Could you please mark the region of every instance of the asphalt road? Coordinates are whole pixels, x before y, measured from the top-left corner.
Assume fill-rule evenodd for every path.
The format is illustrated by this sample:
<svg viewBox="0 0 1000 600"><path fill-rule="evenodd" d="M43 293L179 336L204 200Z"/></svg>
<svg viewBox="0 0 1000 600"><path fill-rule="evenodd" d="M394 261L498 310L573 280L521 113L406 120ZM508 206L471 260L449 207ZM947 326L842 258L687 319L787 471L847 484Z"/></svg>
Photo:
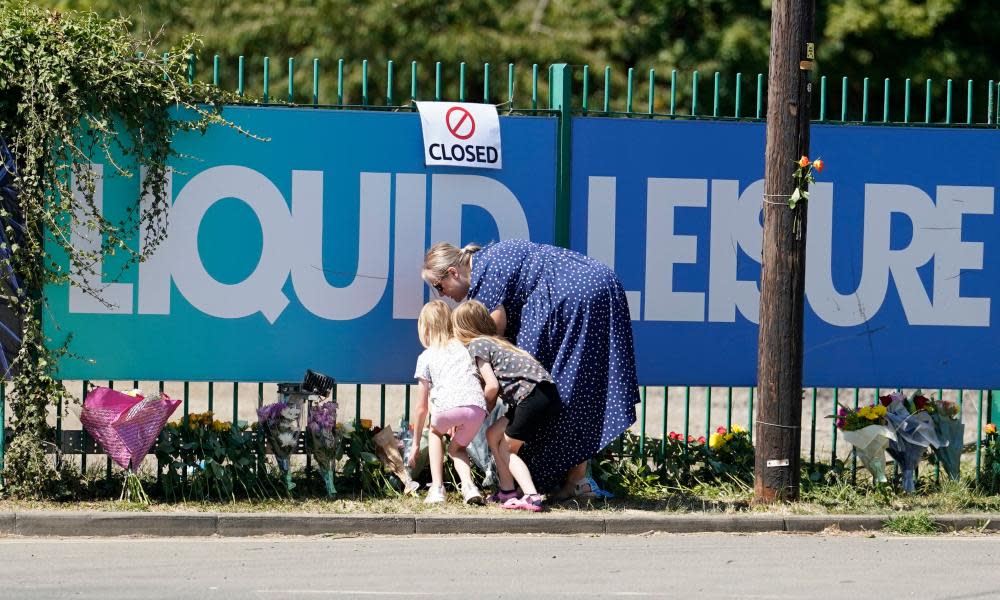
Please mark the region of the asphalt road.
<svg viewBox="0 0 1000 600"><path fill-rule="evenodd" d="M786 534L733 535L723 534L679 535L658 534L643 536L488 536L217 539L46 539L0 538L0 598L15 600L229 598L279 600L338 598L709 598L789 599L794 598L913 598L967 600L1000 597L1000 537L890 537L790 535Z"/></svg>

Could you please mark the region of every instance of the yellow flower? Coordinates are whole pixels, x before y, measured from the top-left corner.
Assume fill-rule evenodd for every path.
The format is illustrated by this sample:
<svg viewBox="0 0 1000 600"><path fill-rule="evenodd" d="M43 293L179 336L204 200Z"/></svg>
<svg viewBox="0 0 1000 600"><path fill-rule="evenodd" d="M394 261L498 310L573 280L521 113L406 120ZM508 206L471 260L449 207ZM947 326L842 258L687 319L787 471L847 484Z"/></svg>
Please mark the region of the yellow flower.
<svg viewBox="0 0 1000 600"><path fill-rule="evenodd" d="M988 435L992 435L996 433L997 429L996 425L992 423L987 423L984 429L984 432Z"/></svg>
<svg viewBox="0 0 1000 600"><path fill-rule="evenodd" d="M734 436L734 434L733 433L729 433L724 436L727 442L732 440Z"/></svg>
<svg viewBox="0 0 1000 600"><path fill-rule="evenodd" d="M373 423L371 419L361 419L360 421L360 425L365 429L371 429L373 425Z"/></svg>
<svg viewBox="0 0 1000 600"><path fill-rule="evenodd" d="M732 433L737 434L745 433L747 430L741 426L739 425L733 425L732 428Z"/></svg>
<svg viewBox="0 0 1000 600"><path fill-rule="evenodd" d="M712 433L709 439L709 444L710 448L715 449L721 448L725 443L725 437L717 433Z"/></svg>
<svg viewBox="0 0 1000 600"><path fill-rule="evenodd" d="M882 417L880 416L885 416L887 412L887 408L880 404L873 408L877 416Z"/></svg>

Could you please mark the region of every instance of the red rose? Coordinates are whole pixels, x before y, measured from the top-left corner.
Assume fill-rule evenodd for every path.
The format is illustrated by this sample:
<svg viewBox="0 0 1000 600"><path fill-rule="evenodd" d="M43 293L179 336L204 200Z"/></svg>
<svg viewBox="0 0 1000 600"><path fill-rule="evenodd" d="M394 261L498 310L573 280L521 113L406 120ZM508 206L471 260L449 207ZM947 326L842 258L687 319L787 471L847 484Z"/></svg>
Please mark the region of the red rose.
<svg viewBox="0 0 1000 600"><path fill-rule="evenodd" d="M700 444L705 444L706 442L706 438L703 436L699 436L698 440L696 441Z"/></svg>
<svg viewBox="0 0 1000 600"><path fill-rule="evenodd" d="M921 395L916 395L913 399L914 404L917 410L923 410L927 405L930 402L929 399Z"/></svg>
<svg viewBox="0 0 1000 600"><path fill-rule="evenodd" d="M888 407L891 403L893 399L891 393L890 395L880 396L879 399L880 403L884 406Z"/></svg>
<svg viewBox="0 0 1000 600"><path fill-rule="evenodd" d="M717 434L724 435L727 433L727 429L723 426L719 426L716 431Z"/></svg>

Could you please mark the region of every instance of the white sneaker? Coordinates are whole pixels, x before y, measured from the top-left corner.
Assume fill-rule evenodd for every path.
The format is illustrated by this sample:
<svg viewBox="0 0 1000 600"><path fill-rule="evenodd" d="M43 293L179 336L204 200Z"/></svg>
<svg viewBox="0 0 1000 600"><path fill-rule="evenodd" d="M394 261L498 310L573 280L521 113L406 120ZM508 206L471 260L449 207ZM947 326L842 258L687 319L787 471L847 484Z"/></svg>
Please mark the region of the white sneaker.
<svg viewBox="0 0 1000 600"><path fill-rule="evenodd" d="M467 487L463 484L462 488L462 492L465 504L483 505L484 501L478 488L474 485Z"/></svg>
<svg viewBox="0 0 1000 600"><path fill-rule="evenodd" d="M436 487L432 486L429 490L425 498L424 503L426 504L443 503L446 499L443 485Z"/></svg>

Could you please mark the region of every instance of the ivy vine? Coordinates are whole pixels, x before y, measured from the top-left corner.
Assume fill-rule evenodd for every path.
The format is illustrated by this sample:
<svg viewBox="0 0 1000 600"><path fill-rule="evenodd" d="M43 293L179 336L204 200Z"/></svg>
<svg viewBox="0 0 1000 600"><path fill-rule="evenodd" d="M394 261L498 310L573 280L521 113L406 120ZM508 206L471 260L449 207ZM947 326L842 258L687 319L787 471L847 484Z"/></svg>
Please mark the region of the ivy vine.
<svg viewBox="0 0 1000 600"><path fill-rule="evenodd" d="M54 442L46 420L58 400L68 396L56 377L56 365L66 348L49 348L42 329L45 285L73 283L98 299L101 276L94 268L105 255L124 253L126 266L144 259L166 235L166 162L175 154L170 142L179 131L203 131L212 124L237 127L222 116L221 107L235 97L210 85L189 81L188 68L200 42L192 35L163 53L155 35L142 39L132 36L128 19L105 20L92 13L49 11L22 0L0 2L0 198L0 307L6 307L6 315L0 313L1 366L8 384L14 437L7 451L0 493L23 498L49 497L58 489L59 477L45 451ZM115 173L136 178L143 171L140 193L121 220L107 220L95 204L95 173L88 167L91 160L103 162L106 176ZM74 222L102 240L98 252L83 252L72 245L71 227ZM148 242L140 249L129 243L142 229Z"/></svg>

